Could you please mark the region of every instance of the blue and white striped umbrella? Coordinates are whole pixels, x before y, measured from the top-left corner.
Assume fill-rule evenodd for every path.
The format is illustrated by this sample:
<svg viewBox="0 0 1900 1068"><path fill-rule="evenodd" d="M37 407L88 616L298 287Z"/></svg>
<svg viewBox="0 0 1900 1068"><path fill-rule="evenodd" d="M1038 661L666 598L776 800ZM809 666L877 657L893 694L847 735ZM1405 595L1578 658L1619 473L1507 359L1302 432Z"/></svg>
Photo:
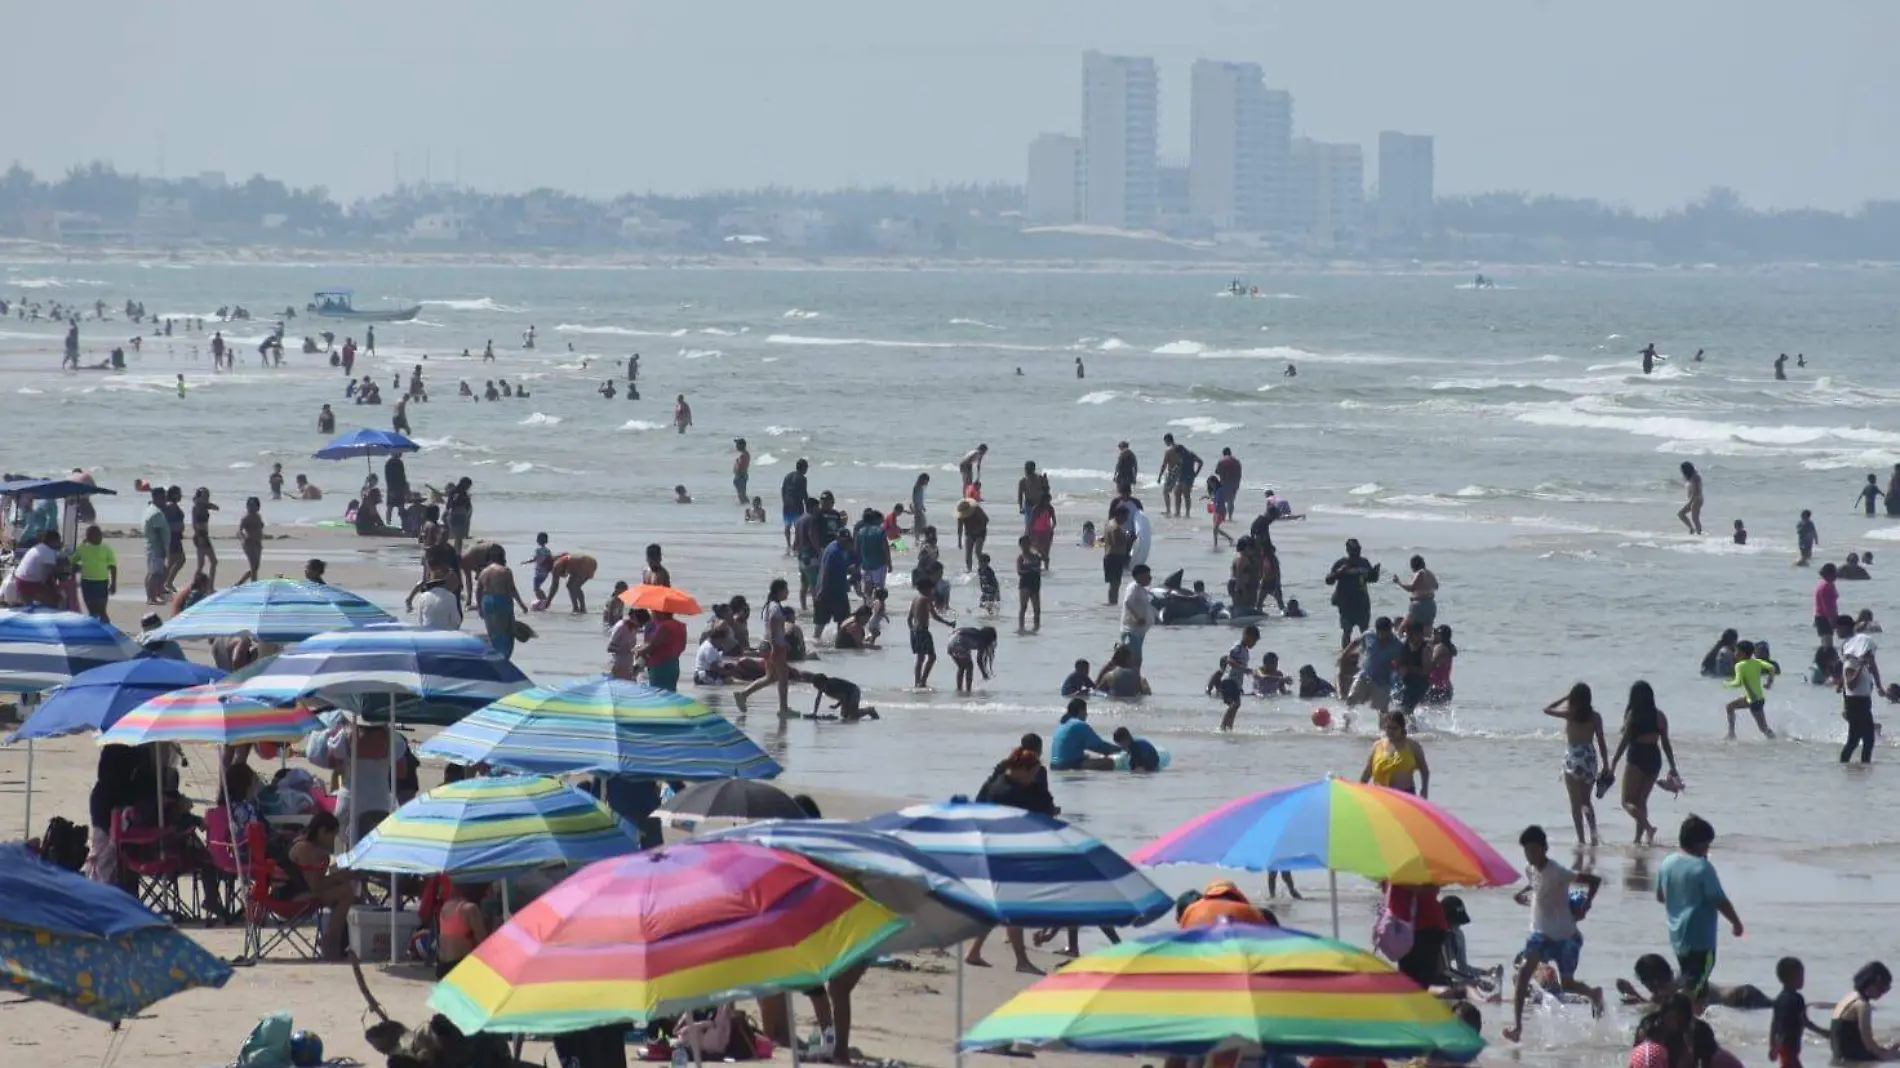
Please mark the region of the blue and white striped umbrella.
<svg viewBox="0 0 1900 1068"><path fill-rule="evenodd" d="M97 667L136 658L143 651L122 632L85 614L38 607L0 611L0 692L35 693L67 683L75 676Z"/></svg>
<svg viewBox="0 0 1900 1068"><path fill-rule="evenodd" d="M447 723L532 684L524 673L477 635L389 624L318 635L233 676L230 698L246 698L279 704L312 697L379 718L387 712L391 695L405 695L412 700L397 703L394 717L400 722Z"/></svg>
<svg viewBox="0 0 1900 1068"><path fill-rule="evenodd" d="M861 821L861 826L893 835L934 859L959 880L967 896L961 903L997 918L999 922L1022 926L1095 925L1121 926L1147 922L1172 910L1173 899L1107 845L1059 820L1008 806L953 803L914 806ZM956 889L942 891L955 901Z"/></svg>
<svg viewBox="0 0 1900 1068"><path fill-rule="evenodd" d="M396 623L396 618L362 597L343 588L296 579L277 578L243 584L213 593L166 623L152 636L168 640L211 639L248 633L263 643L288 644L329 632Z"/></svg>
<svg viewBox="0 0 1900 1068"><path fill-rule="evenodd" d="M880 952L895 953L953 945L978 936L1001 919L992 908L936 859L890 833L873 830L859 823L823 819L765 820L698 834L697 841L744 841L801 856L856 883L872 899L909 919L911 926L883 946Z"/></svg>

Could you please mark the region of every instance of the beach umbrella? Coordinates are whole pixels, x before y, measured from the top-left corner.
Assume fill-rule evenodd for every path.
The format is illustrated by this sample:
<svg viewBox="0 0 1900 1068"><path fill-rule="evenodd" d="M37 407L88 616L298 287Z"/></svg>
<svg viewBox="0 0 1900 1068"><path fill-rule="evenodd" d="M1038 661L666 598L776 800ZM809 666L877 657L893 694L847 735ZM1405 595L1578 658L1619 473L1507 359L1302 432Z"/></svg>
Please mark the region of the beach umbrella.
<svg viewBox="0 0 1900 1068"><path fill-rule="evenodd" d="M464 1032L557 1034L622 1023L642 1023L741 998L809 989L860 963L903 926L903 921L837 877L803 858L739 841L681 845L597 862L560 883L515 914L437 985L428 1002Z"/></svg>
<svg viewBox="0 0 1900 1068"><path fill-rule="evenodd" d="M272 578L218 590L176 616L150 636L155 639L180 640L232 637L247 633L262 643L291 644L322 633L397 622L395 618L360 596L342 588L295 579Z"/></svg>
<svg viewBox="0 0 1900 1068"><path fill-rule="evenodd" d="M269 741L295 741L321 725L315 715L300 705L276 705L232 696L224 683L212 683L160 694L124 713L111 727L98 736L97 743L135 746L155 742L183 743L192 742L229 746Z"/></svg>
<svg viewBox="0 0 1900 1068"><path fill-rule="evenodd" d="M754 741L723 717L692 697L634 682L599 676L516 691L459 721L421 745L419 752L425 756L541 774L589 773L661 780L776 777L782 770Z"/></svg>
<svg viewBox="0 0 1900 1068"><path fill-rule="evenodd" d="M772 785L758 780L725 779L696 784L677 794L662 807L662 811L677 817L688 817L690 821L717 819L747 821L773 819L799 820L810 815L792 796Z"/></svg>
<svg viewBox="0 0 1900 1068"><path fill-rule="evenodd" d="M1468 827L1437 805L1406 792L1327 777L1317 782L1244 796L1179 826L1133 854L1132 860L1147 865L1198 863L1255 871L1327 870L1331 892L1334 938L1338 937L1337 873L1345 872L1400 885L1504 886L1517 882L1520 872Z"/></svg>
<svg viewBox="0 0 1900 1068"><path fill-rule="evenodd" d="M555 865L574 867L639 850L638 833L590 795L556 780L537 776L466 779L422 794L400 807L335 862L339 868L397 874L446 874L467 878L493 877Z"/></svg>
<svg viewBox="0 0 1900 1068"><path fill-rule="evenodd" d="M44 862L20 845L0 846L0 987L34 1000L49 1002L114 1025L173 994L195 987L221 987L231 977L232 968L117 887L94 882Z"/></svg>
<svg viewBox="0 0 1900 1068"><path fill-rule="evenodd" d="M63 684L96 668L126 662L140 655L141 649L118 629L84 614L36 606L15 610L0 610L0 691L33 694ZM33 835L32 795L35 758L34 735L20 734L28 739L24 812L25 836Z"/></svg>
<svg viewBox="0 0 1900 1068"><path fill-rule="evenodd" d="M802 856L854 883L871 898L910 921L910 926L880 948L883 955L955 945L980 934L995 923L996 918L973 904L974 895L936 859L895 837L848 821L800 818L762 821L700 833L694 841L743 841Z"/></svg>
<svg viewBox="0 0 1900 1068"><path fill-rule="evenodd" d="M1429 1056L1436 1062L1467 1062L1483 1050L1483 1038L1453 1016L1447 1006L1384 962L1354 947L1290 929L1223 921L1212 926L1148 934L1081 957L1006 1002L963 1037L962 1049L997 1049L1019 1044L1100 1053L1135 1053L1189 1057L1235 1052L1245 1056L1321 1056L1399 1059Z"/></svg>
<svg viewBox="0 0 1900 1068"><path fill-rule="evenodd" d="M35 693L63 684L94 668L129 660L141 655L141 648L118 629L84 614L36 606L11 610L0 610L0 692Z"/></svg>
<svg viewBox="0 0 1900 1068"><path fill-rule="evenodd" d="M232 696L281 703L310 697L377 718L389 716L398 722L449 723L531 684L527 676L507 658L494 651L485 638L467 633L389 624L318 634L233 676ZM411 699L391 709L397 694Z"/></svg>
<svg viewBox="0 0 1900 1068"><path fill-rule="evenodd" d="M965 902L1006 924L1025 926L1128 925L1147 922L1171 911L1174 899L1104 843L1058 819L1002 805L951 803L918 805L861 821L861 826L891 834L940 862L973 895Z"/></svg>
<svg viewBox="0 0 1900 1068"><path fill-rule="evenodd" d="M8 741L49 738L87 731L103 731L113 726L126 712L162 694L219 681L226 673L214 667L168 658L141 657L93 668L76 675L49 694Z"/></svg>
<svg viewBox="0 0 1900 1068"><path fill-rule="evenodd" d="M360 428L342 434L319 449L313 456L318 459L331 460L378 457L420 451L421 445L403 434L388 430Z"/></svg>
<svg viewBox="0 0 1900 1068"><path fill-rule="evenodd" d="M642 584L634 586L620 594L619 598L627 607L678 615L697 615L703 612L702 606L690 595L683 591L667 586Z"/></svg>

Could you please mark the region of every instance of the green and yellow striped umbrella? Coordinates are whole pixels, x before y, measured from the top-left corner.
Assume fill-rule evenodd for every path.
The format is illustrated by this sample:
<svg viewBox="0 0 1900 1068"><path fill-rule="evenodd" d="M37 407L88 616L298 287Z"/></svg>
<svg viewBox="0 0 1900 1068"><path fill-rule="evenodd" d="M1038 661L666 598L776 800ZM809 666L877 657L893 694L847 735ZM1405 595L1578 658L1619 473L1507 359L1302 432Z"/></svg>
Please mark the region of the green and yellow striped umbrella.
<svg viewBox="0 0 1900 1068"><path fill-rule="evenodd" d="M468 878L492 877L554 865L576 867L639 850L638 833L589 794L548 777L513 776L464 780L429 791L402 806L353 848L335 859L338 866L359 871L401 874L446 874Z"/></svg>

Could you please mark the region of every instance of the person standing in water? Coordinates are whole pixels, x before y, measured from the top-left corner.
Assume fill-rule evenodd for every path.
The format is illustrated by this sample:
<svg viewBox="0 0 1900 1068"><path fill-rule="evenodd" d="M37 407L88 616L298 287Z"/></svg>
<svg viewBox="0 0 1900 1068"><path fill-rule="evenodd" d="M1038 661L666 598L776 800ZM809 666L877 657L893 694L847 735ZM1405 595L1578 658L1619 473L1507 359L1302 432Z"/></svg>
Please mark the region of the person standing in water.
<svg viewBox="0 0 1900 1068"><path fill-rule="evenodd" d="M1866 483L1858 492L1855 503L1864 507L1864 514L1870 518L1875 518L1878 501L1885 495L1879 487L1877 475L1870 472L1866 477Z"/></svg>
<svg viewBox="0 0 1900 1068"><path fill-rule="evenodd" d="M682 393L676 396L676 406L674 416L674 424L678 433L683 434L692 425L693 421L691 408L686 401Z"/></svg>
<svg viewBox="0 0 1900 1068"><path fill-rule="evenodd" d="M1685 481L1686 493L1685 505L1676 513L1689 532L1695 535L1700 535L1704 532L1700 520L1704 499L1702 478L1693 463L1684 460L1679 467Z"/></svg>
<svg viewBox="0 0 1900 1068"><path fill-rule="evenodd" d="M1610 761L1611 778L1626 752L1629 758L1629 766L1623 782L1622 807L1636 822L1635 844L1653 844L1656 830L1648 818L1648 802L1666 758L1671 777L1679 778L1670 738L1667 716L1657 707L1653 687L1645 681L1639 680L1631 686L1619 744Z"/></svg>
<svg viewBox="0 0 1900 1068"><path fill-rule="evenodd" d="M1601 715L1593 708L1591 690L1587 684L1580 682L1573 686L1568 695L1546 706L1542 713L1565 721L1566 749L1562 773L1578 842L1584 843L1587 822L1588 842L1592 847L1599 844L1599 834L1592 797L1602 769L1610 764Z"/></svg>
<svg viewBox="0 0 1900 1068"><path fill-rule="evenodd" d="M1077 379L1085 379L1085 374L1084 363L1082 357L1078 356L1075 359L1075 370Z"/></svg>
<svg viewBox="0 0 1900 1068"><path fill-rule="evenodd" d="M736 452L732 469L732 482L739 502L742 506L748 503L747 489L751 459L746 440L742 438L734 438Z"/></svg>
<svg viewBox="0 0 1900 1068"><path fill-rule="evenodd" d="M1775 379L1782 381L1788 380L1785 372L1785 368L1788 358L1785 353L1781 353L1773 362L1773 370Z"/></svg>
<svg viewBox="0 0 1900 1068"><path fill-rule="evenodd" d="M490 545L487 564L477 576L475 585L480 597L479 610L492 646L506 659L511 659L515 641L514 627L516 605L525 614L531 607L521 598L512 571L507 567L505 550L500 544Z"/></svg>
<svg viewBox="0 0 1900 1068"><path fill-rule="evenodd" d="M1643 374L1648 375L1653 373L1655 363L1666 359L1667 357L1658 354L1652 341L1641 350Z"/></svg>

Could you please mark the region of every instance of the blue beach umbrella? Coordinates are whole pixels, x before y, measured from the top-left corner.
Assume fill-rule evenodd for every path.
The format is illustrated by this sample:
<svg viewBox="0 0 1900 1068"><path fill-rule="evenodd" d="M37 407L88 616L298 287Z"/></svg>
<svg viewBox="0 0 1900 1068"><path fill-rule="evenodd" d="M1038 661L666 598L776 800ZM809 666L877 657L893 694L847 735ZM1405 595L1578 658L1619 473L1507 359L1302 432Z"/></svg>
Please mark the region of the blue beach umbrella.
<svg viewBox="0 0 1900 1068"><path fill-rule="evenodd" d="M481 763L538 774L588 773L660 780L765 779L776 777L783 769L741 730L694 698L639 683L599 676L517 691L466 717L423 744L420 754L465 763Z"/></svg>
<svg viewBox="0 0 1900 1068"><path fill-rule="evenodd" d="M36 606L0 612L0 692L35 693L63 684L94 668L132 659L142 653L139 647L118 629L84 614Z"/></svg>
<svg viewBox="0 0 1900 1068"><path fill-rule="evenodd" d="M239 585L215 592L166 623L152 637L167 640L211 639L248 633L261 642L288 644L329 632L397 622L395 618L361 596L340 587L294 579L276 578Z"/></svg>
<svg viewBox="0 0 1900 1068"><path fill-rule="evenodd" d="M221 987L231 977L232 968L115 886L97 883L42 861L18 845L0 846L0 989L11 990L33 1000L45 1001L115 1025L174 993L196 987Z"/></svg>
<svg viewBox="0 0 1900 1068"><path fill-rule="evenodd" d="M638 832L585 791L542 776L514 776L462 780L425 793L406 803L335 862L344 869L399 874L448 874L465 878L495 877L557 865L576 867L639 850Z"/></svg>
<svg viewBox="0 0 1900 1068"><path fill-rule="evenodd" d="M226 674L215 667L166 658L142 657L86 670L52 692L7 741L48 738L89 731L105 731L131 710L159 695L218 681Z"/></svg>
<svg viewBox="0 0 1900 1068"><path fill-rule="evenodd" d="M477 635L391 624L317 635L236 674L228 697L282 704L313 697L366 714L392 715L398 722L446 724L532 684L524 673ZM406 695L408 702L396 702L396 695Z"/></svg>
<svg viewBox="0 0 1900 1068"><path fill-rule="evenodd" d="M891 834L931 857L959 879L967 895L964 903L1005 923L1024 926L1131 925L1154 919L1172 910L1173 899L1106 844L1060 820L1002 805L951 803L914 806L861 821L861 826Z"/></svg>
<svg viewBox="0 0 1900 1068"><path fill-rule="evenodd" d="M314 454L315 458L327 460L343 460L361 457L365 458L417 452L421 446L405 435L393 431L363 428L347 432L329 442Z"/></svg>

